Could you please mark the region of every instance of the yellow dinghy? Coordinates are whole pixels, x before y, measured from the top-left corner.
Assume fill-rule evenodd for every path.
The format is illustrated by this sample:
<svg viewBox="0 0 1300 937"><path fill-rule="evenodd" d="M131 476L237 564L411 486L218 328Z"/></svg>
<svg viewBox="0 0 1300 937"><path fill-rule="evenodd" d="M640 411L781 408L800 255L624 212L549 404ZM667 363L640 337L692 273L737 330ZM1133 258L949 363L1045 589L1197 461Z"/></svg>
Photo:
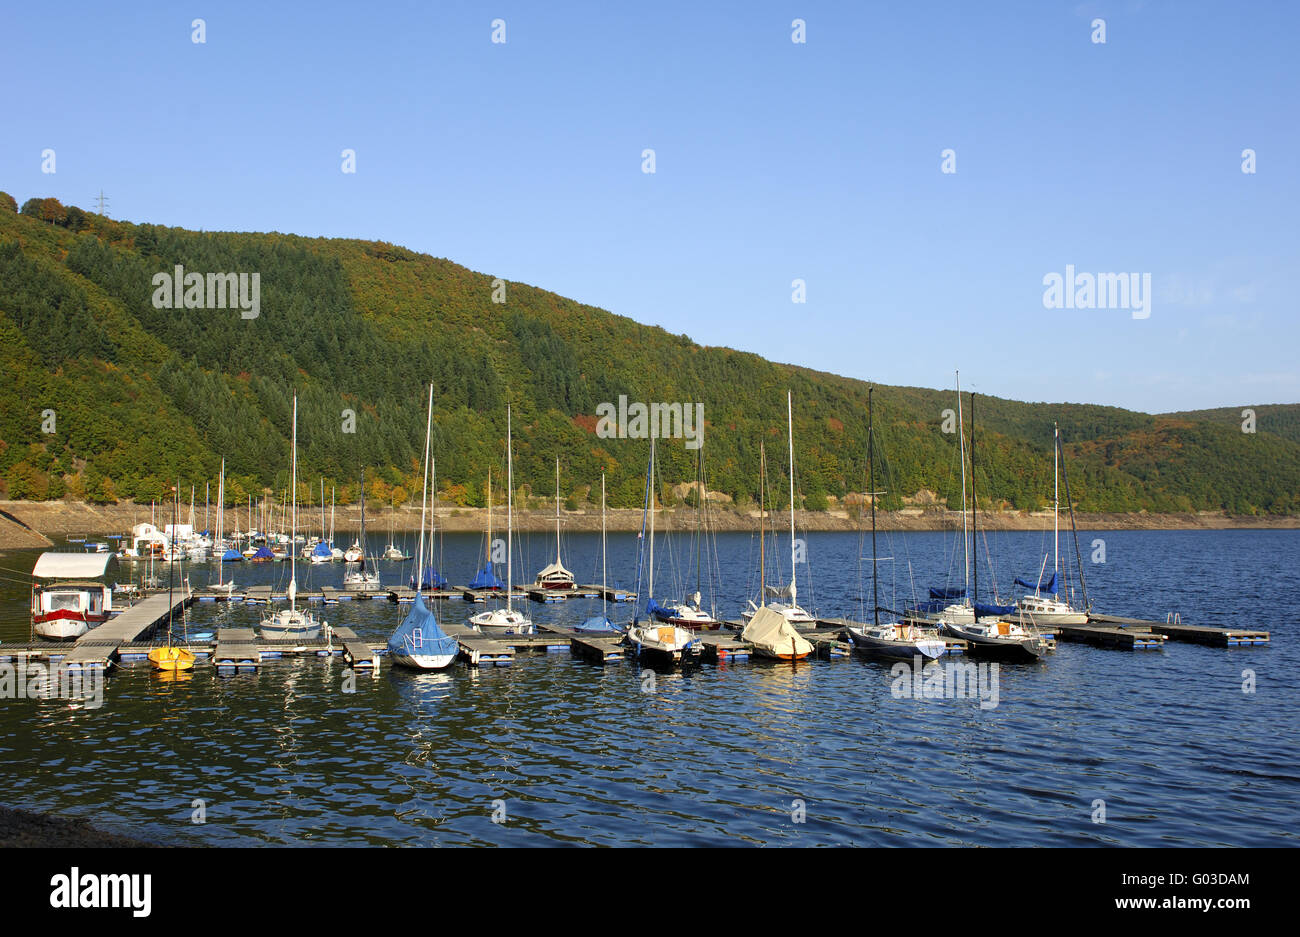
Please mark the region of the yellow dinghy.
<svg viewBox="0 0 1300 937"><path fill-rule="evenodd" d="M181 647L170 645L151 650L148 655L148 659L155 668L162 671L183 671L192 669L195 662L195 654Z"/></svg>

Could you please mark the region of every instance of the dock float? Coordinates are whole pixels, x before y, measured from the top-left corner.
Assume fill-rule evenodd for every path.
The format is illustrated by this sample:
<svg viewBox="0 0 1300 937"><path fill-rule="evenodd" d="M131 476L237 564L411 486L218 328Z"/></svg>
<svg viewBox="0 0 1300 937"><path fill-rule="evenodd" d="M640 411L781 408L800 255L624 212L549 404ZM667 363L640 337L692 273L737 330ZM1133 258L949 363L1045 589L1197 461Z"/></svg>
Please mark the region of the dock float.
<svg viewBox="0 0 1300 937"><path fill-rule="evenodd" d="M620 662L626 659L628 648L621 637L608 637L593 635L575 635L568 642L572 653L601 664Z"/></svg>
<svg viewBox="0 0 1300 937"><path fill-rule="evenodd" d="M1164 635L1142 628L1117 628L1094 625L1080 625L1076 626L1056 625L1052 627L1060 640L1078 643L1085 643L1101 647L1134 650L1159 649L1163 647L1165 639Z"/></svg>
<svg viewBox="0 0 1300 937"><path fill-rule="evenodd" d="M262 655L258 646L254 628L219 628L217 635L217 643L212 655L212 663L220 671L241 671L256 670L262 663Z"/></svg>
<svg viewBox="0 0 1300 937"><path fill-rule="evenodd" d="M447 634L455 638L459 644L461 656L470 664L475 666L488 665L506 665L513 662L515 653L514 647L488 637L464 625L443 623L442 627Z"/></svg>
<svg viewBox="0 0 1300 937"><path fill-rule="evenodd" d="M340 626L332 626L333 635L342 641L344 645L344 657L352 666L354 670L369 670L378 673L379 667L379 655L366 642L362 641L350 627Z"/></svg>
<svg viewBox="0 0 1300 937"><path fill-rule="evenodd" d="M715 631L698 632L696 636L701 643L703 648L701 653L702 659L722 662L747 659L753 655L753 649L751 644L740 640L737 636L719 630Z"/></svg>
<svg viewBox="0 0 1300 937"><path fill-rule="evenodd" d="M1089 614L1089 622L1105 625L1116 625L1123 629L1131 628L1148 630L1164 636L1167 640L1194 643L1222 648L1246 646L1263 646L1271 644L1269 631L1250 629L1236 629L1217 626L1199 626L1183 624L1176 614L1164 622L1116 616Z"/></svg>

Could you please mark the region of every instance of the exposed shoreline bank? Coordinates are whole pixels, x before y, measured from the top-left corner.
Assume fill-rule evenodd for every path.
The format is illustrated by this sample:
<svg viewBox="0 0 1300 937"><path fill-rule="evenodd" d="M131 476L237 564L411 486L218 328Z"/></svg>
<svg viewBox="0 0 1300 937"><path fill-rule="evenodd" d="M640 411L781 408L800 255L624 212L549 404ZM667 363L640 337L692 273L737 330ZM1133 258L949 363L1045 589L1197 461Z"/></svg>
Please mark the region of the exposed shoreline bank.
<svg viewBox="0 0 1300 937"><path fill-rule="evenodd" d="M36 502L0 501L0 549L37 548L65 538L129 533L132 526L150 519L150 506L127 503L97 505L68 501ZM1217 512L1176 514L1075 514L1081 529L1138 530L1300 529L1300 516L1230 516ZM881 530L941 531L961 528L961 513L933 507L879 513L876 520ZM992 530L1051 530L1052 512L1025 513L1006 511L979 514L980 527ZM842 510L821 512L796 511L796 527L809 531L858 531L865 522ZM439 506L436 526L443 531L483 533L487 519L486 509ZM419 527L420 508L407 505L394 511L367 512L369 532L379 536L390 528L406 534ZM712 528L717 531L757 531L759 512L715 505L709 511ZM569 532L600 532L601 510L588 506L579 511L561 511L562 528ZM515 511L516 532L542 532L554 530L554 508ZM609 509L607 523L610 532L631 532L641 529L641 509ZM694 529L695 510L681 506L660 511L657 524L662 529ZM359 527L359 506L352 505L335 509L335 532L352 535ZM319 533L319 509L299 510L303 534ZM493 529L504 530L504 510L493 510ZM196 526L204 524L202 507L195 507ZM158 524L166 523L165 511L158 516ZM227 511L228 523L234 512Z"/></svg>
<svg viewBox="0 0 1300 937"><path fill-rule="evenodd" d="M155 848L161 844L102 831L83 819L61 817L57 815L0 806L0 848Z"/></svg>

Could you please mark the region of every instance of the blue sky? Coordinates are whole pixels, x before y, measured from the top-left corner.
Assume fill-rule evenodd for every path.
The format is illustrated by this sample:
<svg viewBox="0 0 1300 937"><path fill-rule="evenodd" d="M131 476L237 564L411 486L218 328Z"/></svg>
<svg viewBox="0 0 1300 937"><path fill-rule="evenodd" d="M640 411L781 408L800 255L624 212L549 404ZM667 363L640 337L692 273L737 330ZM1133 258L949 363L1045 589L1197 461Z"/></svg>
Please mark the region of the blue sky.
<svg viewBox="0 0 1300 937"><path fill-rule="evenodd" d="M947 387L960 367L965 388L1017 399L1106 403L1148 411L1300 401L1297 197L1300 5L1289 3L660 3L230 4L205 1L188 4L8 4L0 15L6 129L0 137L0 187L19 200L46 194L87 208L102 187L114 217L210 230L251 230L386 240L558 293L709 343L881 383ZM1121 309L1044 309L1042 277L1069 265L1081 272L1150 272L1153 293L1148 320ZM57 172L41 173L41 150L55 148ZM506 43L491 43L492 19L506 20ZM343 148L356 150L356 174L341 172ZM190 41L195 16L206 20L206 43ZM806 44L791 43L793 19L806 21ZM1241 172L1243 149L1256 150L1257 172ZM1106 44L1092 43L1093 19L1106 20ZM805 280L807 302L791 303L793 279ZM940 172L945 148L956 151L956 173ZM655 149L655 174L642 173L643 149Z"/></svg>

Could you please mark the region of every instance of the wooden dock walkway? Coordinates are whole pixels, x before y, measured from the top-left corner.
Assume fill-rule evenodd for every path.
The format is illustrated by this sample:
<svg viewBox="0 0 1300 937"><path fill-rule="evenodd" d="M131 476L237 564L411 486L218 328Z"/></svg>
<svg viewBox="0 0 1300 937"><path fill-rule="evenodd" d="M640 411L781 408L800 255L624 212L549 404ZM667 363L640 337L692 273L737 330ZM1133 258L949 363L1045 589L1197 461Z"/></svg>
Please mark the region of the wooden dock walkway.
<svg viewBox="0 0 1300 937"><path fill-rule="evenodd" d="M601 664L619 662L627 658L628 649L622 637L574 634L569 640L570 651L577 655Z"/></svg>
<svg viewBox="0 0 1300 937"><path fill-rule="evenodd" d="M696 635L703 646L701 654L703 659L723 662L750 658L753 653L752 645L729 632L720 629L713 631L700 631Z"/></svg>
<svg viewBox="0 0 1300 937"><path fill-rule="evenodd" d="M1236 629L1217 626L1199 626L1183 624L1180 620L1170 621L1157 621L1097 614L1089 614L1089 621L1104 625L1115 625L1123 629L1145 629L1159 634L1172 641L1195 643L1217 647L1261 646L1271 644L1269 631L1250 629Z"/></svg>
<svg viewBox="0 0 1300 937"><path fill-rule="evenodd" d="M341 640L344 646L344 657L352 666L354 670L367 670L378 672L379 668L379 654L373 650L369 644L361 640L357 634L350 627L342 626L332 626L334 636Z"/></svg>
<svg viewBox="0 0 1300 937"><path fill-rule="evenodd" d="M501 665L513 663L515 649L511 646L488 637L468 626L455 623L442 623L443 630L449 635L457 639L462 657L470 664L476 666L487 664Z"/></svg>
<svg viewBox="0 0 1300 937"><path fill-rule="evenodd" d="M212 653L212 663L220 670L254 670L262 664L262 656L254 629L250 628L220 628L217 633L216 646Z"/></svg>
<svg viewBox="0 0 1300 937"><path fill-rule="evenodd" d="M167 620L169 613L176 619L184 608L193 601L191 596L179 592L169 596L166 592L149 595L117 616L82 635L62 656L53 651L49 656L51 661L61 658L61 666L68 668L96 668L105 669L113 663L122 645L137 642Z"/></svg>

